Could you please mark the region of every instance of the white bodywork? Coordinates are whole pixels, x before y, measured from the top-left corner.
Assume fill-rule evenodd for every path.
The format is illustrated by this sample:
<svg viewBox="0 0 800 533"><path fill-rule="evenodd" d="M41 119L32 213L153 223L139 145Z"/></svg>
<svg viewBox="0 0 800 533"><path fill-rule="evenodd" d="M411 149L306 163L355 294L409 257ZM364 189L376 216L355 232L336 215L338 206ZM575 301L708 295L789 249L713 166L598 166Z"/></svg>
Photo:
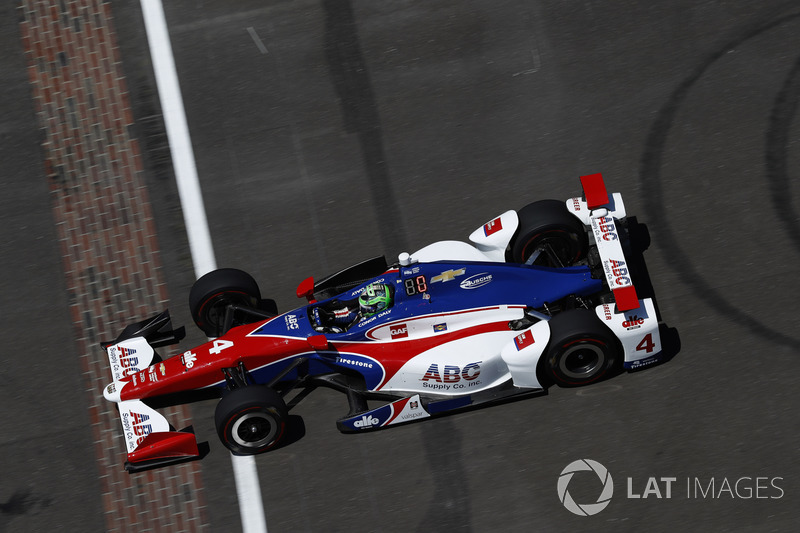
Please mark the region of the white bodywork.
<svg viewBox="0 0 800 533"><path fill-rule="evenodd" d="M472 244L459 241L442 241L430 244L411 254L410 258L401 259L401 264L405 265L417 262L425 263L443 260L458 261L477 261L500 262L505 261L505 251L519 224L519 220L516 211L510 210L493 219L474 231L468 238Z"/></svg>
<svg viewBox="0 0 800 533"><path fill-rule="evenodd" d="M569 211L575 215L584 225L590 226L590 219L593 215L592 211L588 209L586 201L579 197L567 199L566 204ZM626 210L620 193L613 193L610 197L610 202L603 207L608 210L608 215L620 220L626 217Z"/></svg>
<svg viewBox="0 0 800 533"><path fill-rule="evenodd" d="M133 452L144 438L151 433L158 432L170 432L169 424L165 417L139 400L127 400L118 403L120 417L122 425L127 451L129 453Z"/></svg>
<svg viewBox="0 0 800 533"><path fill-rule="evenodd" d="M511 353L516 351L514 339L520 335L519 331L498 331L475 335L437 346L411 359L388 381L382 386L381 390L433 393L445 395L456 395L490 389L511 379L516 386L523 388L542 388L535 376L538 360L549 336L549 328L545 322L541 322L536 334L544 339L535 349L527 350L520 356ZM401 264L407 265L417 262L430 262L442 260L505 262L506 250L519 225L517 211L509 210L475 230L468 238L472 244L459 241L442 241L431 244L406 257L400 256ZM494 321L508 321L521 319L524 315L522 307L504 307L498 310L466 313L446 318L448 332ZM409 337L413 338L416 332L430 332L434 323L444 322L441 315L434 317L422 317L404 322ZM370 332L377 338L386 337L393 326L388 324L385 331ZM473 354L487 354L478 358Z"/></svg>
<svg viewBox="0 0 800 533"><path fill-rule="evenodd" d="M646 359L660 352L662 348L659 332L659 326L652 300L649 298L640 300L640 305L638 309L622 312L616 312L614 305L608 304L597 306L595 310L598 317L605 323L620 340L624 350L626 363L635 363L631 367L636 367L635 362Z"/></svg>
<svg viewBox="0 0 800 533"><path fill-rule="evenodd" d="M523 388L542 388L535 376L538 360L549 336L549 327L544 321L535 329L542 340L536 348L517 355L514 339L520 335L519 331L498 331L474 335L435 347L411 359L389 380L382 386L381 390L456 395L490 389L511 379L516 386ZM442 260L502 262L506 260L506 250L519 225L517 211L509 210L478 228L469 237L470 243L458 241L440 241L427 246L410 255L400 254L400 263L405 266L418 262L432 262ZM421 317L403 322L409 339L418 334L428 335L436 323L447 322L448 332L490 322L518 320L524 316L522 307L503 307L499 310L479 311L450 316ZM368 335L375 338L386 338L397 324L382 326ZM478 358L473 354L487 354Z"/></svg>
<svg viewBox="0 0 800 533"><path fill-rule="evenodd" d="M510 371L513 378L514 385L525 388L540 389L542 387L537 377L536 369L540 358L550 339L550 329L548 321L541 321L536 323L531 327L521 332L516 332L513 342L506 345L501 354Z"/></svg>
<svg viewBox="0 0 800 533"><path fill-rule="evenodd" d="M589 234L597 248L600 255L608 287L617 293L621 290L633 290L633 285L622 249L615 220L625 219L626 213L620 193L613 193L608 204L593 210L588 209L586 201L580 198L569 199L566 203L567 209L592 230ZM660 352L662 348L657 317L652 298L638 299L638 307L621 311L615 305L607 304L597 306L595 310L597 315L619 339L624 351L624 360L634 369L637 361L642 361Z"/></svg>
<svg viewBox="0 0 800 533"><path fill-rule="evenodd" d="M511 378L518 388L542 389L535 369L550 339L550 327L545 319L523 331L493 332L470 337L438 346L410 360L380 389L384 390L434 393L453 395L490 388ZM616 221L626 218L626 211L620 192L609 195L609 203L591 211L583 198L571 198L566 201L567 210L591 230L589 234L601 257L607 284L614 291L634 290L616 227ZM401 255L401 264L447 260L505 262L505 251L519 224L518 214L512 209L475 230L469 238L472 244L459 241L444 241L431 244L410 255ZM661 351L661 344L657 320L652 299L638 299L638 308L620 312L615 305L604 304L596 307L595 312L621 341L625 363L637 363ZM432 322L442 322L441 316L429 319L421 318L405 322L408 336L413 338L416 332L431 332ZM371 332L375 338L386 339L395 325L386 325L384 330ZM508 320L520 318L522 310L517 310ZM475 353L491 354L477 360ZM631 308L637 304L633 298ZM472 369L463 374L465 368Z"/></svg>
<svg viewBox="0 0 800 533"><path fill-rule="evenodd" d="M149 367L154 357L154 350L144 337L135 337L107 347L107 354L114 381L104 389L104 396L108 401L117 402L125 441L128 453L133 452L142 440L152 432L170 432L169 424L165 417L139 400L132 400L120 401L120 395L122 389L133 375ZM155 372L155 366L150 370Z"/></svg>
<svg viewBox="0 0 800 533"><path fill-rule="evenodd" d="M434 346L406 362L395 375L380 387L381 391L417 392L431 394L456 395L492 388L514 377L514 372L509 368L501 354L520 332L509 330L501 330L475 334ZM506 322L523 318L522 306L501 306L496 308L478 309L445 315L424 316L382 326L368 335L382 337L392 329L405 328L404 342L436 335L433 325L446 324L446 332L450 334L489 323Z"/></svg>
<svg viewBox="0 0 800 533"><path fill-rule="evenodd" d="M537 376L537 365L551 335L548 321L543 320L524 331L508 330L488 332L467 337L436 346L416 356L403 365L397 373L379 389L383 391L434 393L445 395L457 395L491 389L511 379L514 385L521 388L542 389ZM494 311L491 321L510 321L523 317L523 309L510 307L501 311ZM408 333L410 338L416 331L431 331L430 327L412 327L412 321L408 321ZM439 316L435 321L441 322L443 317Z"/></svg>
<svg viewBox="0 0 800 533"><path fill-rule="evenodd" d="M435 347L416 356L407 362L380 390L385 391L417 392L430 394L457 395L489 389L497 386L511 378L510 370L501 357L498 348L509 342L517 332L509 330L482 334L452 341Z"/></svg>

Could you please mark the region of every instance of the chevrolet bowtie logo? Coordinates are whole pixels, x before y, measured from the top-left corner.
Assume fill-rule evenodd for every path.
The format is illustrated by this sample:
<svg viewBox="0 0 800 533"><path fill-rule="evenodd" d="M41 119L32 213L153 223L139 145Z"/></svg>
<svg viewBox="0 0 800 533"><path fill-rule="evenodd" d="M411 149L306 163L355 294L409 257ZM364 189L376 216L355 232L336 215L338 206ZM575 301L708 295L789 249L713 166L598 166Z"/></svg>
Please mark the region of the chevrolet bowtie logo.
<svg viewBox="0 0 800 533"><path fill-rule="evenodd" d="M449 270L431 278L431 282L433 283L441 281L441 282L445 282L453 280L457 276L465 274L465 270L466 269L462 268L457 270Z"/></svg>

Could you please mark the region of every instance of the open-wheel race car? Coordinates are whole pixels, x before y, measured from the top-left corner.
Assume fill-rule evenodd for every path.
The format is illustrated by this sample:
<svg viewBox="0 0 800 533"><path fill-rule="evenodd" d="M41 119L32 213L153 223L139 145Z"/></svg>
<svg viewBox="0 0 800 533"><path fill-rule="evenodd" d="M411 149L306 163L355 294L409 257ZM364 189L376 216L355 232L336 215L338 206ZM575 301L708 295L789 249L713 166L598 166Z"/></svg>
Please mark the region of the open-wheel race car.
<svg viewBox="0 0 800 533"><path fill-rule="evenodd" d="M308 277L296 292L307 304L279 315L270 300L263 300L254 278L238 269L219 269L202 276L190 290L192 319L212 340L163 360L153 349L180 341L182 329L173 331L167 311L127 327L115 341L104 344L114 377L103 396L118 405L128 454L126 468L133 471L195 458L200 454L192 431L175 431L155 408L213 396L220 397L214 419L220 440L233 454L256 454L278 447L286 435L288 412L308 391L323 385L345 393L350 409L335 423L342 432L356 432L415 421L521 395L544 392L551 383L569 387L593 383L619 372L657 363L664 355L653 297L639 298L637 286L649 286L643 261L633 261L628 219L620 193L608 194L600 173L581 177L584 195L564 201L544 200L502 214L471 233L469 242L439 241L388 264L383 257L367 260L317 282ZM288 402L291 391L300 392Z"/></svg>

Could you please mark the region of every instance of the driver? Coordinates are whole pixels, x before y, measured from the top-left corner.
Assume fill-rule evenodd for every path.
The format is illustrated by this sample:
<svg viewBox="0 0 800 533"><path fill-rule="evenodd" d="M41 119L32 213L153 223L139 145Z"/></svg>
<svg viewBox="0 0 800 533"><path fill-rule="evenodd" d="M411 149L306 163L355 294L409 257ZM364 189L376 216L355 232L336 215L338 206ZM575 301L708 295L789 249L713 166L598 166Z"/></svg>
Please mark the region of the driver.
<svg viewBox="0 0 800 533"><path fill-rule="evenodd" d="M342 305L331 309L325 309L319 306L313 309L314 318L316 323L326 330L333 333L341 333L360 320L373 316L393 306L393 286L382 283L372 283L363 290L357 300L357 308L353 301L347 302L333 301L334 305Z"/></svg>

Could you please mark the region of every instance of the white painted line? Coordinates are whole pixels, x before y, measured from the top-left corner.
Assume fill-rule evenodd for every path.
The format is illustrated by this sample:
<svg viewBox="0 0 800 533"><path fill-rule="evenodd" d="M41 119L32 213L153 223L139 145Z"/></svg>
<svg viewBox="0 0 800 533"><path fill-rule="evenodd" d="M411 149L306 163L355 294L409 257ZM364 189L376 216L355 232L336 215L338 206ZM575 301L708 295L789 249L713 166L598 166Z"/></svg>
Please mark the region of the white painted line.
<svg viewBox="0 0 800 533"><path fill-rule="evenodd" d="M252 26L246 28L247 31L256 45L259 50L262 54L268 54L268 50L256 32L256 30Z"/></svg>
<svg viewBox="0 0 800 533"><path fill-rule="evenodd" d="M216 268L216 264L201 192L179 84L175 68L171 45L161 0L141 0L142 8L148 41L172 157L187 232L196 275L198 277Z"/></svg>
<svg viewBox="0 0 800 533"><path fill-rule="evenodd" d="M195 273L197 277L217 268L201 192L179 84L173 58L172 49L161 0L141 0L141 4L148 41L172 157ZM267 529L259 481L254 457L231 456L240 510L243 533L266 533Z"/></svg>

